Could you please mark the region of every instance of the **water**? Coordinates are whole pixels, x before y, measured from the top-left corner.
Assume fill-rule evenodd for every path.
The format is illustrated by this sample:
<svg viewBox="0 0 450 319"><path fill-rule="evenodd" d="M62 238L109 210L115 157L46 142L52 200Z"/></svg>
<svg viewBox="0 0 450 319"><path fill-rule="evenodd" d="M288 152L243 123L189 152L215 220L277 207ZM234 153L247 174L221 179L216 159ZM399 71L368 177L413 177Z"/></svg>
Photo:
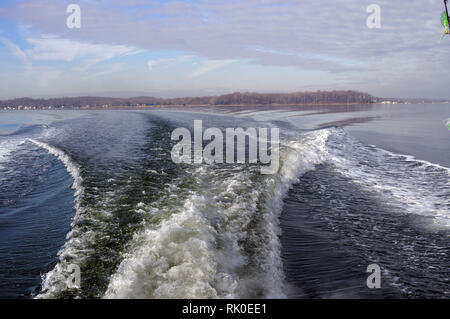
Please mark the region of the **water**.
<svg viewBox="0 0 450 319"><path fill-rule="evenodd" d="M450 181L450 133L445 125L450 113L449 105L420 105L260 108L232 108L177 110L156 110L0 112L0 297L13 298L330 298L448 298L450 291L449 273ZM261 175L259 164L176 165L171 160L171 133L177 126L192 129L194 120L203 120L203 128L212 127L280 127L280 171L273 175ZM371 290L366 287L366 267L374 262L382 268L382 289ZM70 265L78 265L81 271L81 290L67 287Z"/></svg>

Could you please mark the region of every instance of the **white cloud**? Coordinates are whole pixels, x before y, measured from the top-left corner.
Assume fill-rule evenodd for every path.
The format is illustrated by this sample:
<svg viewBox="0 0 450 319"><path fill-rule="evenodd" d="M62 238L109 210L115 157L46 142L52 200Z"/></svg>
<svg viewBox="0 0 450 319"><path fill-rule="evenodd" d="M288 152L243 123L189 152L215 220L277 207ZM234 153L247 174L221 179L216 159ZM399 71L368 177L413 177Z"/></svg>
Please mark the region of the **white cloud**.
<svg viewBox="0 0 450 319"><path fill-rule="evenodd" d="M439 16L443 9L442 0L410 0L406 6L400 1L379 0L382 18L382 28L375 30L366 28L367 4L357 0L318 0L312 1L290 0L283 1L267 0L203 0L183 2L163 1L150 1L139 0L127 1L117 0L112 3L125 4L134 9L125 12L122 6L111 5L105 1L83 1L83 27L75 32L68 32L64 22L67 16L60 0L30 0L19 2L0 14L40 32L70 36L77 43L110 43L116 54L122 54L115 44L122 44L127 48L136 47L152 51L189 52L196 56L208 58L211 62L203 63L189 76L197 77L225 66L222 61L252 61L253 70L262 70L259 77L247 83L258 83L259 87L279 85L302 88L283 78L274 80L273 74L274 70L294 72L306 83L312 81L309 71L315 72L315 77L330 82L330 86L342 86L373 91L381 80L386 87L403 89L413 95L429 92L434 96L449 96L449 90L443 85L441 80L450 66L448 57L449 39L437 44L442 31ZM35 45L33 57L43 59L57 56L64 61L84 57L91 63L105 58L105 49L100 53L88 45L69 49L56 47L49 52L42 41ZM146 63L150 70L163 65L171 65L168 61L153 59ZM216 78L214 85L224 85Z"/></svg>
<svg viewBox="0 0 450 319"><path fill-rule="evenodd" d="M209 60L207 61L202 63L202 65L192 73L191 72L190 77L198 77L210 72L218 69L223 68L237 61L235 60Z"/></svg>
<svg viewBox="0 0 450 319"><path fill-rule="evenodd" d="M6 38L2 37L0 37L0 42L4 44L10 51L14 56L18 58L23 62L27 62L28 60L27 56L23 50L17 45Z"/></svg>
<svg viewBox="0 0 450 319"><path fill-rule="evenodd" d="M122 45L96 44L76 41L53 36L46 36L38 38L28 38L27 41L33 47L24 53L33 60L44 61L55 61L72 62L78 59L85 59L85 65L79 69L84 70L88 68L92 65L104 61L109 60L116 57L136 54L141 52L134 47Z"/></svg>
<svg viewBox="0 0 450 319"><path fill-rule="evenodd" d="M162 59L150 60L147 62L147 65L150 71L152 71L155 66L163 64L168 65L172 65L180 63L187 61L192 58L194 57L190 55L183 55L185 56L180 56L172 58L166 58Z"/></svg>
<svg viewBox="0 0 450 319"><path fill-rule="evenodd" d="M113 74L123 70L124 66L124 64L122 63L115 63L110 65L109 65L101 71L94 73L88 75L83 78L85 80L93 78L101 77L107 75Z"/></svg>

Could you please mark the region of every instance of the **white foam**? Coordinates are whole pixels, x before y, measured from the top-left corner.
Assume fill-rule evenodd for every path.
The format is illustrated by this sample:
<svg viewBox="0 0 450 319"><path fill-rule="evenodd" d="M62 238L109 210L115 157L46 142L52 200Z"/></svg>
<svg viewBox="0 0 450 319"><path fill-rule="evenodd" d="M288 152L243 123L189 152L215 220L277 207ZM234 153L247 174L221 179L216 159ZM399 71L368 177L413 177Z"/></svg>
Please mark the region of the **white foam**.
<svg viewBox="0 0 450 319"><path fill-rule="evenodd" d="M0 168L4 167L11 158L11 154L15 151L21 146L28 141L32 141L29 139L27 139L21 136L8 136L7 139L0 140ZM55 128L51 128L43 131L39 137L46 138L50 137L54 135L58 132Z"/></svg>
<svg viewBox="0 0 450 319"><path fill-rule="evenodd" d="M200 200L194 197L187 201L182 213L174 214L170 219L163 221L158 230L147 229L143 235L148 244L131 255L120 266L117 274L112 277L111 282L105 297L126 298L208 298L227 297L227 295L219 295L216 282L220 276L214 254L215 238L215 232L195 206L194 202ZM234 280L223 272L223 280L218 284L224 286L223 292L229 292L233 290Z"/></svg>
<svg viewBox="0 0 450 319"><path fill-rule="evenodd" d="M57 157L64 165L74 181L72 187L76 192L75 194L77 198L81 195L84 190L82 186L82 182L83 180L80 173L80 169L78 165L74 162L72 160L66 153L61 150L46 143L38 141L33 139L28 139L33 143L42 148L46 150L51 154Z"/></svg>
<svg viewBox="0 0 450 319"><path fill-rule="evenodd" d="M6 162L8 156L11 152L13 148L11 144L10 143L2 142L0 144L0 168L3 168L2 164L5 162Z"/></svg>
<svg viewBox="0 0 450 319"><path fill-rule="evenodd" d="M196 182L188 197L179 204L169 207L152 203L146 209L143 203L138 203L137 208L155 216L166 216L159 225L151 224L146 226L144 231L136 235L116 273L111 278L104 298L246 298L253 297L282 298L286 297L283 291L283 274L280 253L278 218L281 211L282 201L292 184L296 182L301 174L312 169L325 158L326 151L324 145L328 136L328 132L323 130L304 135L299 140L285 144L281 148L282 164L279 174L261 177L257 182L251 179L260 173L257 168L214 168L206 165L198 167L191 172ZM246 242L257 249L249 257L244 248ZM250 270L249 261L253 264Z"/></svg>
<svg viewBox="0 0 450 319"><path fill-rule="evenodd" d="M407 212L423 216L432 217L437 226L450 227L450 199L449 195L450 185L450 169L445 167L422 160L419 160L412 156L393 153L374 146L369 149L342 131L334 131L334 134L340 136L339 144L343 147L334 147L330 155L330 160L339 170L343 174L351 178L356 183L377 193L389 202L397 203L403 207ZM377 165L369 166L360 164L360 160L368 161Z"/></svg>
<svg viewBox="0 0 450 319"><path fill-rule="evenodd" d="M11 157L11 155L19 146L23 144L24 140L22 139L10 139L12 140L8 140L0 141L0 169L5 167L6 163L7 164Z"/></svg>
<svg viewBox="0 0 450 319"><path fill-rule="evenodd" d="M358 142L345 135L341 129L324 129L305 134L281 143L280 152L280 170L276 175L260 176L258 168L200 166L188 168L189 190L174 182L167 185L163 196L155 202L139 202L134 210L152 222L144 223L143 230L137 233L131 241L115 274L111 276L104 298L249 298L256 297L285 298L279 237L280 231L278 219L283 205L283 201L290 189L304 173L314 169L316 165L329 160L342 172L361 185L405 204L410 211L419 214L433 212L432 216L441 222L448 213L446 209L436 210L437 195L428 188L420 190L406 174L404 180L390 178L386 167L368 169L359 163L361 156L368 156L366 160L383 161L384 156L398 158L402 156L375 148L371 153ZM43 278L43 292L39 298L56 296L58 292L66 289L67 267L66 256L84 258L81 253L96 236L93 231L82 233L74 227L68 235L68 240L59 254L59 263ZM76 191L76 220L81 215L80 198L84 191L79 167L61 150L39 141L31 140L61 160L73 178ZM444 172L447 168L405 156L405 160L422 164L421 170L431 166ZM342 136L342 144L331 147L328 143L330 136ZM116 192L107 192L105 200L116 198ZM246 243L253 252L249 255Z"/></svg>
<svg viewBox="0 0 450 319"><path fill-rule="evenodd" d="M52 297L57 292L67 288L67 284L66 280L68 276L67 270L68 264L65 260L64 256L70 256L76 247L83 249L84 243L76 234L76 230L72 229L67 236L67 240L65 244L58 254L59 258L59 261L53 269L43 276L42 285L42 291L44 292L36 297L41 298ZM42 148L59 159L63 164L73 179L72 187L75 191L75 207L76 213L73 219L72 226L75 221L79 219L81 212L81 205L80 207L81 198L84 192L84 188L82 185L83 180L81 174L79 166L63 151L46 143L32 139L28 140ZM84 236L86 238L95 235L86 233Z"/></svg>

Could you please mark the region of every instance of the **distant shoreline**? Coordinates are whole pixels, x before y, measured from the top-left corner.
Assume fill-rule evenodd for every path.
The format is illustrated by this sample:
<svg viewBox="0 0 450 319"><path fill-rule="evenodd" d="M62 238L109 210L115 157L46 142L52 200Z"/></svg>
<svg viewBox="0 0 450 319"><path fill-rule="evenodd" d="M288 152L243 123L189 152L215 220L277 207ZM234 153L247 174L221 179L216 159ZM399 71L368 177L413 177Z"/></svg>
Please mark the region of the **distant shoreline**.
<svg viewBox="0 0 450 319"><path fill-rule="evenodd" d="M0 110L4 110L71 109L143 109L172 107L177 108L186 108L243 107L279 107L302 106L308 107L315 106L365 105L376 104L409 104L432 103L450 103L444 99L421 99L379 98L363 92L348 90L346 91L326 91L283 93L242 93L238 92L217 96L173 98L140 97L124 98L117 98L90 96L53 98L47 99L20 98L0 101Z"/></svg>
<svg viewBox="0 0 450 319"><path fill-rule="evenodd" d="M106 107L98 106L86 108L80 107L51 108L37 108L29 109L31 108L11 109L0 109L0 111L10 110L23 111L53 110L112 110L131 109L136 110L160 108L182 108L186 109L197 108L215 108L220 107L224 108L229 107L275 107L310 107L315 106L319 107L334 106L340 106L371 105L382 105L379 103L321 103L319 104L213 104L197 104L183 105L179 104L165 105L157 105L135 106L114 106Z"/></svg>
<svg viewBox="0 0 450 319"><path fill-rule="evenodd" d="M261 107L271 107L275 108L290 107L309 107L346 106L369 105L375 105L384 106L388 105L393 106L398 105L421 104L450 104L450 102L425 102L381 103L355 103L331 103L309 104L213 104L202 104L194 105L196 104L184 105L179 104L167 105L157 105L135 106L112 106L106 107L98 106L86 108L80 107L48 108L23 108L19 109L15 108L0 108L0 111L31 111L54 110L58 110L62 111L67 110L135 110L158 109L165 109L174 108L179 109L208 108L246 107L252 107L256 108Z"/></svg>

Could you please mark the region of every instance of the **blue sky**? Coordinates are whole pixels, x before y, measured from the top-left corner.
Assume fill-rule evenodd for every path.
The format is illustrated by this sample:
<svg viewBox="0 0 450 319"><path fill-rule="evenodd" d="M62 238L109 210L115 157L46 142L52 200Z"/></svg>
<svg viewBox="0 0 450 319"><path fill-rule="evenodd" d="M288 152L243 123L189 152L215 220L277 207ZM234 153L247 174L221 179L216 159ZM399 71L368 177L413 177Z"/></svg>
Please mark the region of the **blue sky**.
<svg viewBox="0 0 450 319"><path fill-rule="evenodd" d="M0 4L0 98L93 95L123 96L150 95L162 97L224 94L233 91L288 92L309 90L356 89L380 96L450 98L449 83L449 71L450 36L439 43L442 32L440 17L443 7L442 0L379 1L375 0L296 0L284 1L262 0L193 0L189 1L119 0L22 0L3 0ZM66 24L67 17L66 8L71 2L81 7L81 29L69 29ZM365 8L376 3L381 9L381 29L369 29L365 22L369 15Z"/></svg>

